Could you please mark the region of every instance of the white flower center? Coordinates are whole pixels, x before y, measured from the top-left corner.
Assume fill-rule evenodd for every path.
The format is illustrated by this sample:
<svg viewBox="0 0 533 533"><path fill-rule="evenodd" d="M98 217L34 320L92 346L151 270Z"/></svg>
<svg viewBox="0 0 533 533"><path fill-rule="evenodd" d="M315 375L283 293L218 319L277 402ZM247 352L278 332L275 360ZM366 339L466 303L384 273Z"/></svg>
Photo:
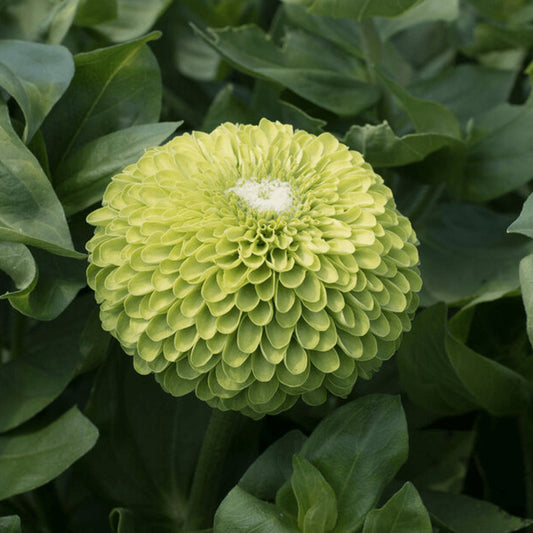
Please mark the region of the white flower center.
<svg viewBox="0 0 533 533"><path fill-rule="evenodd" d="M292 207L294 196L290 184L277 179L268 179L260 181L254 176L249 178L241 178L234 187L228 189L225 193L232 192L238 196L250 207L259 212L270 211L275 211L279 213L286 211Z"/></svg>

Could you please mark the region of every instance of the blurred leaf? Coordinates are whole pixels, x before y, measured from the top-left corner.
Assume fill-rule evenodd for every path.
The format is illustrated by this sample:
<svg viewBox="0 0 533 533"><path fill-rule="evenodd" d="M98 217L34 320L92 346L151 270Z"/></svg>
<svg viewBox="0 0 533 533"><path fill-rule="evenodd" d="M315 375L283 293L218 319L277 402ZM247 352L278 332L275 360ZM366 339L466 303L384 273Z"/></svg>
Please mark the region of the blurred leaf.
<svg viewBox="0 0 533 533"><path fill-rule="evenodd" d="M337 509L335 493L319 471L308 461L301 456L293 455L293 474L291 480L291 486L298 504L298 525L300 530L305 533L327 533L333 529L337 520Z"/></svg>
<svg viewBox="0 0 533 533"><path fill-rule="evenodd" d="M172 520L161 515L145 513L137 510L133 511L126 508L114 508L109 515L109 520L111 527L112 533L176 533L176 527ZM210 530L202 532L186 532L189 533L210 533Z"/></svg>
<svg viewBox="0 0 533 533"><path fill-rule="evenodd" d="M159 517L160 529L152 529L151 532L167 532L170 523L173 531L179 530L187 509L187 498L199 450L210 412L208 406L191 395L181 398L175 398L165 393L153 379L139 375L134 371L131 359L116 348L102 366L95 382L87 409L87 414L100 429L100 438L94 450L80 463L84 479L88 479L101 498L113 505L121 505L136 514Z"/></svg>
<svg viewBox="0 0 533 533"><path fill-rule="evenodd" d="M120 42L138 38L143 34L150 30L159 16L165 11L170 4L172 0L116 0L117 17L112 20L93 26L97 31L104 35L112 42Z"/></svg>
<svg viewBox="0 0 533 533"><path fill-rule="evenodd" d="M383 40L387 40L394 35L415 25L432 21L445 21L450 22L456 20L460 13L458 0L448 0L444 2L441 0L423 0L407 11L398 16L391 18L376 19L376 25Z"/></svg>
<svg viewBox="0 0 533 533"><path fill-rule="evenodd" d="M236 96L233 84L227 84L216 94L203 120L202 126L202 130L209 132L224 122L232 122L245 124L249 123L253 123L257 121L256 115L245 102Z"/></svg>
<svg viewBox="0 0 533 533"><path fill-rule="evenodd" d="M438 102L453 112L464 124L473 117L477 117L492 108L507 101L513 86L516 76L516 71L494 69L473 64L460 64L441 72L438 76L417 83L408 87L412 94L421 99ZM470 98L475 94L477 98Z"/></svg>
<svg viewBox="0 0 533 533"><path fill-rule="evenodd" d="M417 133L435 133L459 139L461 138L461 129L456 117L451 111L439 103L423 100L415 97L402 87L391 79L381 74L380 73L379 79L385 86L400 102L405 109L411 120Z"/></svg>
<svg viewBox="0 0 533 533"><path fill-rule="evenodd" d="M156 146L169 137L182 122L150 124L134 126L105 135L88 143L68 157L56 170L54 182L56 190L67 215L78 212L101 200L104 191L113 175L117 174L128 165L137 161L146 149Z"/></svg>
<svg viewBox="0 0 533 533"><path fill-rule="evenodd" d="M73 150L88 142L115 131L139 124L158 122L161 103L161 82L159 69L156 59L145 44L158 37L158 33L152 33L135 41L76 55L75 59L76 71L71 84L63 97L46 119L44 126L45 139L49 148L50 164L53 170L68 157Z"/></svg>
<svg viewBox="0 0 533 533"><path fill-rule="evenodd" d="M6 273L12 279L15 286L14 290L10 287L5 287L5 291L0 296L0 300L9 295L22 294L31 290L36 282L37 272L37 267L34 259L28 248L22 244L10 242L0 242L0 270ZM0 290L4 290L3 286Z"/></svg>
<svg viewBox="0 0 533 533"><path fill-rule="evenodd" d="M87 312L92 306L92 296L89 295L82 299L78 299L69 309L69 313L63 315L55 321L38 325L26 334L23 353L18 357L0 366L0 432L5 432L23 423L39 412L59 396L74 376L75 370L81 359L79 344L81 332L85 322Z"/></svg>
<svg viewBox="0 0 533 533"><path fill-rule="evenodd" d="M530 194L524 203L522 207L521 212L518 218L512 222L508 228L508 232L513 233L517 233L522 234L528 237L533 238L533 194Z"/></svg>
<svg viewBox="0 0 533 533"><path fill-rule="evenodd" d="M362 67L355 58L343 53L336 47L301 32L287 32L283 49L277 48L272 39L256 26L248 25L237 28L228 28L204 32L196 28L197 32L227 60L238 69L258 78L276 82L323 108L341 115L354 115L376 102L380 92L364 81Z"/></svg>
<svg viewBox="0 0 533 533"><path fill-rule="evenodd" d="M298 453L306 439L306 438L300 431L294 430L287 433L264 451L247 470L238 483L240 487L256 497L266 501L274 501L277 490L292 476L292 458L294 454Z"/></svg>
<svg viewBox="0 0 533 533"><path fill-rule="evenodd" d="M390 481L407 458L408 448L406 423L399 397L380 395L372 395L363 397L339 408L320 423L302 447L300 454L312 463L320 472L333 489L337 499L338 519L333 532L355 531L362 526L365 516L376 504L383 489Z"/></svg>
<svg viewBox="0 0 533 533"><path fill-rule="evenodd" d="M398 353L398 362L402 386L412 400L425 409L446 416L461 414L480 408L485 409L494 416L502 416L518 414L525 410L531 401L532 389L523 377L510 369L477 353L455 338L447 328L447 310L445 304L438 304L421 312L414 321L412 331L406 334Z"/></svg>
<svg viewBox="0 0 533 533"><path fill-rule="evenodd" d="M9 301L14 308L25 315L33 317L39 320L53 320L66 309L81 289L86 286L86 263L75 259L53 255L36 249L32 252L37 262L38 272L37 281L31 292L9 295Z"/></svg>
<svg viewBox="0 0 533 533"><path fill-rule="evenodd" d="M461 143L456 139L448 136L435 133L418 133L397 137L386 120L377 125L352 126L342 141L347 144L353 149L360 151L367 162L376 167L393 167L405 165L424 160L428 155L448 146L453 147Z"/></svg>
<svg viewBox="0 0 533 533"><path fill-rule="evenodd" d="M307 6L311 13L335 17L352 18L358 20L375 16L394 17L399 15L422 1L423 0L283 0L287 3L292 3Z"/></svg>
<svg viewBox="0 0 533 533"><path fill-rule="evenodd" d="M13 516L8 516L0 517L0 533L21 533L21 522L19 517L15 515L11 515Z"/></svg>
<svg viewBox="0 0 533 533"><path fill-rule="evenodd" d="M533 520L519 518L508 514L493 504L488 502L475 499L465 495L444 493L425 490L421 492L423 501L434 521L438 525L453 533L472 533L476 532L491 533L509 533L520 530L529 525L533 524Z"/></svg>
<svg viewBox="0 0 533 533"><path fill-rule="evenodd" d="M476 8L479 12L490 19L503 20L507 19L522 7L524 2L520 0L516 1L498 0L465 0Z"/></svg>
<svg viewBox="0 0 533 533"><path fill-rule="evenodd" d="M76 25L85 26L89 26L115 19L118 13L117 0L80 0L80 2L74 22Z"/></svg>
<svg viewBox="0 0 533 533"><path fill-rule="evenodd" d="M74 73L74 64L71 54L65 47L18 41L0 40L0 86L4 89L16 100L23 112L26 122L22 139L27 142L31 139L51 109L68 87Z"/></svg>
<svg viewBox="0 0 533 533"><path fill-rule="evenodd" d="M508 235L506 229L512 221L512 217L491 211L485 208L466 204L441 204L428 215L414 224L420 243L421 272L424 283L421 299L426 306L441 300L448 303L470 301L471 305L477 302L495 300L519 287L518 264L521 258L532 251L531 244L527 239Z"/></svg>
<svg viewBox="0 0 533 533"><path fill-rule="evenodd" d="M467 468L473 448L475 435L473 431L460 431L433 429L426 429L412 432L409 437L409 459L400 471L398 478L404 480L411 480L416 486L448 492L461 492L467 472Z"/></svg>
<svg viewBox="0 0 533 533"><path fill-rule="evenodd" d="M26 426L8 434L0 435L0 500L35 488L44 484L58 476L94 446L98 436L98 431L79 411L75 406L51 423L43 427L35 424Z"/></svg>
<svg viewBox="0 0 533 533"><path fill-rule="evenodd" d="M301 531L291 521L277 506L263 501L250 494L237 485L226 497L219 507L215 516L214 533L248 533L252 532L263 533L297 533Z"/></svg>
<svg viewBox="0 0 533 533"><path fill-rule="evenodd" d="M431 533L433 531L428 513L424 506L416 489L411 483L406 482L400 490L393 495L380 509L373 510L368 513L364 524L363 533Z"/></svg>
<svg viewBox="0 0 533 533"><path fill-rule="evenodd" d="M476 25L474 32L474 41L464 48L464 52L469 55L476 56L487 53L508 50L524 48L529 48L533 43L533 24L523 24L510 26L506 26L490 22L483 22Z"/></svg>
<svg viewBox="0 0 533 533"><path fill-rule="evenodd" d="M43 248L53 253L76 258L85 257L74 250L63 210L47 178L36 159L20 140L12 128L9 119L6 106L0 104L0 143L2 147L2 157L0 164L0 239L27 244Z"/></svg>
<svg viewBox="0 0 533 533"><path fill-rule="evenodd" d="M533 347L533 254L530 254L522 259L519 266L519 273L522 297L527 317L527 330L530 343Z"/></svg>
<svg viewBox="0 0 533 533"><path fill-rule="evenodd" d="M533 108L526 106L515 106L504 104L489 111L475 122L475 139L469 150L465 171L464 181L460 186L460 192L465 199L477 202L491 200L511 191L533 179L533 152L531 148L533 141Z"/></svg>
<svg viewBox="0 0 533 533"><path fill-rule="evenodd" d="M58 45L64 37L70 26L79 0L18 0L14 2L8 0L0 18L0 38L11 39L18 39L28 41L40 41ZM0 1L0 9L2 8Z"/></svg>

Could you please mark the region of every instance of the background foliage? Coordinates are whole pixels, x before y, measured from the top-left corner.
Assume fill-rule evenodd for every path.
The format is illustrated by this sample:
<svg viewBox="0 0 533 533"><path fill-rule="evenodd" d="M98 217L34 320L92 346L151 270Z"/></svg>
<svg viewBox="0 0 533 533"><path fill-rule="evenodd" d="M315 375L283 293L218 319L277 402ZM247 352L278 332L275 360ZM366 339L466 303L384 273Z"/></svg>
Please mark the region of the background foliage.
<svg viewBox="0 0 533 533"><path fill-rule="evenodd" d="M327 130L364 155L393 189L400 211L411 218L419 238L423 280L422 307L398 354L369 382L360 381L349 399L333 399L320 409L298 404L288 413L254 422L241 418L220 476L214 522L208 502L202 512L207 531L236 532L501 533L531 529L533 513L533 198L533 103L529 76L533 75L533 1L521 0L0 0L0 402L0 533L69 532L168 533L189 529L189 490L210 410L194 398L172 399L150 379L134 374L129 360L99 327L96 305L86 285L84 245L90 234L85 219L114 173L175 133L193 129L209 131L224 121L255 122L265 116L317 134Z"/></svg>

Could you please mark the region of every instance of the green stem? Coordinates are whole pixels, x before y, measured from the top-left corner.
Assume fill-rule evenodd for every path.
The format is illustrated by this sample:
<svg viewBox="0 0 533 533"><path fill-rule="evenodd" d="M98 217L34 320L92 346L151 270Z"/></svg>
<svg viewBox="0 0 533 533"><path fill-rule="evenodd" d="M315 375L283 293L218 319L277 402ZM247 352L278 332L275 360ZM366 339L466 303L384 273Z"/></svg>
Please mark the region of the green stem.
<svg viewBox="0 0 533 533"><path fill-rule="evenodd" d="M239 422L240 415L232 411L224 412L214 408L203 441L190 492L187 516L184 525L184 531L206 528L211 526L213 518L218 502L221 479L227 453L231 443L234 432Z"/></svg>

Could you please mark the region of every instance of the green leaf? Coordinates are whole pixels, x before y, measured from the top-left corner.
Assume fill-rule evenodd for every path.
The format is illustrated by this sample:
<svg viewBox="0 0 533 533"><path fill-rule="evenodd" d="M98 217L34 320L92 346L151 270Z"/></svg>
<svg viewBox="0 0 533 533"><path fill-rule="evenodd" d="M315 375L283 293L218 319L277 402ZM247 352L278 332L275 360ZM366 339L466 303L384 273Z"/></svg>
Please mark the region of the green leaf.
<svg viewBox="0 0 533 533"><path fill-rule="evenodd" d="M376 504L383 489L390 481L407 458L408 447L406 422L399 398L385 395L372 395L363 397L339 408L320 423L302 447L300 454L313 464L332 487L337 499L338 520L333 532L355 531L362 526L365 516Z"/></svg>
<svg viewBox="0 0 533 533"><path fill-rule="evenodd" d="M301 456L293 455L293 475L291 479L291 485L298 504L298 525L300 530L305 533L327 533L333 529L337 520L337 509L335 493L319 471L308 461Z"/></svg>
<svg viewBox="0 0 533 533"><path fill-rule="evenodd" d="M80 464L83 479L88 479L98 493L100 498L112 505L120 504L135 513L159 517L161 529L152 529L153 533L167 531L170 523L174 532L180 529L187 510L187 499L200 447L210 413L210 408L192 395L181 398L175 398L165 393L155 381L134 371L131 359L117 347L107 358L96 378L86 413L100 430L100 438L95 448Z"/></svg>
<svg viewBox="0 0 533 533"><path fill-rule="evenodd" d="M86 263L75 259L48 254L40 250L34 250L33 254L36 260L38 269L37 281L30 291L25 291L19 294L8 295L11 305L20 312L27 316L33 317L39 320L53 320L63 312L82 288L86 286Z"/></svg>
<svg viewBox="0 0 533 533"><path fill-rule="evenodd" d="M0 366L0 432L5 432L23 423L39 412L60 395L74 376L76 369L82 358L80 350L80 337L87 313L94 305L91 294L79 299L69 308L69 312L52 322L37 325L25 336L23 353L18 357Z"/></svg>
<svg viewBox="0 0 533 533"><path fill-rule="evenodd" d="M300 531L278 507L270 503L264 502L237 486L230 491L219 507L215 516L214 527L214 533L263 533L296 533Z"/></svg>
<svg viewBox="0 0 533 533"><path fill-rule="evenodd" d="M527 331L530 342L533 346L533 254L530 254L522 259L519 266L519 273L522 297L527 317Z"/></svg>
<svg viewBox="0 0 533 533"><path fill-rule="evenodd" d="M74 64L71 54L65 47L18 41L2 40L0 44L0 86L5 90L15 99L22 110L26 122L23 135L23 141L29 142L51 109L68 87L74 73Z"/></svg>
<svg viewBox="0 0 533 533"><path fill-rule="evenodd" d="M461 138L461 129L458 121L456 117L449 109L438 103L424 100L417 98L391 79L382 74L378 74L379 79L383 84L399 101L405 109L411 120L417 133L435 133L459 139Z"/></svg>
<svg viewBox="0 0 533 533"><path fill-rule="evenodd" d="M163 517L161 515L145 513L141 511L124 508L114 508L109 515L109 520L112 533L176 533L176 528L171 519ZM210 533L212 530L204 530L202 531L189 531L186 533Z"/></svg>
<svg viewBox="0 0 533 533"><path fill-rule="evenodd" d="M409 456L408 460L399 473L398 478L404 480L410 480L418 487L457 493L461 492L466 475L474 443L475 433L471 431L461 431L430 429L411 432L409 436Z"/></svg>
<svg viewBox="0 0 533 533"><path fill-rule="evenodd" d="M421 161L431 154L447 146L453 147L461 143L452 137L435 133L423 133L409 134L401 137L397 137L386 120L377 125L352 126L342 141L352 148L361 152L367 162L376 167L395 167Z"/></svg>
<svg viewBox="0 0 533 533"><path fill-rule="evenodd" d="M293 469L292 464L292 458L294 454L298 453L306 439L306 438L300 431L294 430L289 432L266 449L253 463L242 477L237 485L257 498L267 501L274 501L278 489L291 477Z"/></svg>
<svg viewBox="0 0 533 533"><path fill-rule="evenodd" d="M34 259L28 248L22 244L9 242L0 242L0 269L11 277L16 288L13 291L12 287L6 287L6 291L0 294L0 299L4 298L9 295L22 294L30 291L37 280L37 267Z"/></svg>
<svg viewBox="0 0 533 533"><path fill-rule="evenodd" d="M62 207L53 190L51 185L36 159L20 140L11 126L5 105L0 105L0 143L2 147L2 158L0 162L0 240L23 243L42 248L54 253L75 258L82 258L84 255L74 251L70 234Z"/></svg>
<svg viewBox="0 0 533 533"><path fill-rule="evenodd" d="M111 41L115 42L119 42L137 38L151 29L155 22L159 17L167 8L171 4L172 0L116 0L117 12L117 16L112 20L94 26L92 27L105 36Z"/></svg>
<svg viewBox="0 0 533 533"><path fill-rule="evenodd" d="M477 353L458 340L447 328L447 310L445 304L438 304L421 312L414 321L412 330L404 338L397 357L402 385L412 400L427 410L443 415L455 415L481 408L496 416L507 416L521 413L530 403L532 390L528 383L521 375L502 365Z"/></svg>
<svg viewBox="0 0 533 533"><path fill-rule="evenodd" d="M475 499L465 495L444 493L433 491L421 491L422 499L434 522L452 533L470 533L478 531L485 533L509 533L520 530L532 524L533 520L519 518L508 514L492 503Z"/></svg>
<svg viewBox="0 0 533 533"><path fill-rule="evenodd" d="M486 112L475 124L476 132L474 136L475 140L470 147L466 164L464 180L460 192L466 200L479 202L494 199L523 185L533 178L533 154L531 147L533 140L533 108L526 106L516 106L504 104Z"/></svg>
<svg viewBox="0 0 533 533"><path fill-rule="evenodd" d="M90 26L108 21L116 18L118 13L117 0L81 0L75 17L74 24L82 26Z"/></svg>
<svg viewBox="0 0 533 533"><path fill-rule="evenodd" d="M15 515L7 516L0 517L0 533L21 533L21 522L19 517Z"/></svg>
<svg viewBox="0 0 533 533"><path fill-rule="evenodd" d="M79 2L79 0L63 0L57 4L57 5L53 12L46 42L49 44L60 44L67 34L73 22L76 15Z"/></svg>
<svg viewBox="0 0 533 533"><path fill-rule="evenodd" d="M519 216L508 228L508 232L513 233L519 233L531 238L533 238L533 194L530 194L524 203L521 212Z"/></svg>
<svg viewBox="0 0 533 533"><path fill-rule="evenodd" d="M146 43L159 37L158 33L152 33L141 38L131 42L76 55L75 60L76 71L71 84L63 97L46 119L44 126L46 143L49 148L50 164L53 170L70 155L73 150L90 141L115 131L135 125L158 122L161 103L161 82L158 64Z"/></svg>
<svg viewBox="0 0 533 533"><path fill-rule="evenodd" d="M437 76L410 86L409 89L413 95L419 98L440 103L455 114L460 120L464 124L473 117L477 118L488 110L506 102L509 96L516 78L516 71L495 69L473 64L459 64L442 72ZM470 98L472 94L476 94L476 98Z"/></svg>
<svg viewBox="0 0 533 533"><path fill-rule="evenodd" d="M43 427L36 424L24 427L11 433L0 436L0 500L39 487L58 476L93 447L98 437L98 431L79 411L75 406L51 423Z"/></svg>
<svg viewBox="0 0 533 533"><path fill-rule="evenodd" d="M424 283L421 300L426 306L441 301L449 303L470 301L470 305L483 301L495 300L519 287L518 266L520 259L532 251L531 242L524 238L508 235L506 229L512 221L512 217L491 211L485 208L466 204L441 204L426 217L415 223L415 228L421 244L419 250L422 276Z"/></svg>
<svg viewBox="0 0 533 533"><path fill-rule="evenodd" d="M146 149L158 145L170 136L182 122L163 123L134 126L105 135L88 143L68 157L56 170L54 183L56 187L56 191L67 215L78 212L101 200L104 191L113 175L118 173L129 164L136 162Z"/></svg>
<svg viewBox="0 0 533 533"><path fill-rule="evenodd" d="M383 40L389 40L393 35L419 24L437 21L443 21L450 22L456 20L460 13L458 0L447 0L445 3L440 0L425 0L418 3L407 11L393 18L376 19L376 25Z"/></svg>
<svg viewBox="0 0 533 533"><path fill-rule="evenodd" d="M363 533L432 533L432 528L428 512L424 506L416 489L411 483L406 482L403 487L390 498L382 508L370 511L365 520Z"/></svg>
<svg viewBox="0 0 533 533"><path fill-rule="evenodd" d="M283 0L287 3L293 3L308 6L309 12L331 17L352 18L358 20L375 16L394 17L399 15L422 1L423 0Z"/></svg>
<svg viewBox="0 0 533 533"><path fill-rule="evenodd" d="M302 32L293 31L286 33L284 46L281 50L274 43L271 38L256 26L248 25L242 27L211 30L204 32L196 28L197 32L229 62L240 70L253 76L278 83L317 105L340 115L355 115L376 102L379 97L379 91L364 81L364 71L358 59L340 51L337 47Z"/></svg>

